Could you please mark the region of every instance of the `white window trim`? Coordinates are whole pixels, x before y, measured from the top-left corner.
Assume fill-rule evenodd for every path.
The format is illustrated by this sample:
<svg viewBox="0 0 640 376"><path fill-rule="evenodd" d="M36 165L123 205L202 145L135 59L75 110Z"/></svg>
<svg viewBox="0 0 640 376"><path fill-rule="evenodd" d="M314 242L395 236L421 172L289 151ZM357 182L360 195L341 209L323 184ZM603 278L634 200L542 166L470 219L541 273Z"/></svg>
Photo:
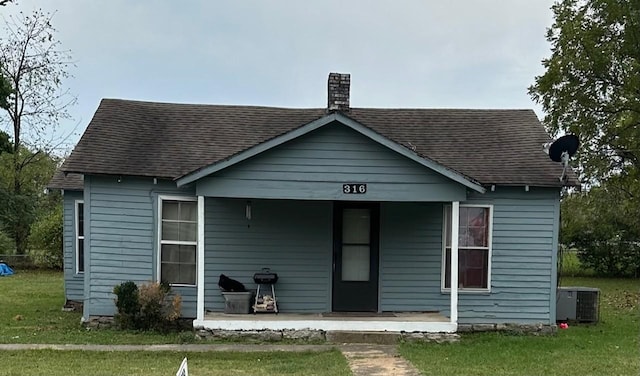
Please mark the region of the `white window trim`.
<svg viewBox="0 0 640 376"><path fill-rule="evenodd" d="M196 202L198 201L197 197L191 196L158 195L157 206L157 261L156 280L159 284L161 281L162 239L162 201L189 201ZM196 234L196 242L180 241L171 241L170 244L185 245L196 245L196 273L195 284L170 284L170 286L181 287L197 287L198 279L198 244L197 239L200 237ZM197 230L198 226L196 226Z"/></svg>
<svg viewBox="0 0 640 376"><path fill-rule="evenodd" d="M485 294L491 292L492 276L492 253L493 223L493 204L460 204L460 209L464 207L472 207L489 208L488 239L488 261L487 282L487 288L468 288L458 287L458 292L463 294L472 293ZM444 219L445 217L447 208L451 207L451 205L443 205L443 212L442 216L443 220L442 233L442 243L441 278L441 293L450 293L451 289L445 287L446 259L446 224ZM466 247L458 246L458 251L459 251L471 248L475 249L480 248L487 248L487 247Z"/></svg>
<svg viewBox="0 0 640 376"><path fill-rule="evenodd" d="M74 205L74 233L75 255L75 270L76 274L84 274L84 270L83 271L80 270L79 257L79 243L81 239L84 243L85 236L79 236L79 205L82 204L84 209L84 200L75 200ZM85 249L86 244L83 244L83 253ZM85 268L83 264L83 269Z"/></svg>

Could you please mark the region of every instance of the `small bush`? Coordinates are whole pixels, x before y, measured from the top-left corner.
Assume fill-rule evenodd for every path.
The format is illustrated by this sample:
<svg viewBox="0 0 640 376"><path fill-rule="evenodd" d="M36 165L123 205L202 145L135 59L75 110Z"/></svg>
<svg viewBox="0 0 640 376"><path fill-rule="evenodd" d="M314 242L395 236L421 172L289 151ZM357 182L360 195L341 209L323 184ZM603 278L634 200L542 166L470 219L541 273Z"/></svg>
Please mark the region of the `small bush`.
<svg viewBox="0 0 640 376"><path fill-rule="evenodd" d="M127 281L115 286L113 292L116 296L116 300L115 302L118 312L114 318L118 326L123 329L136 329L138 325L137 322L140 311L139 294L137 285L132 281Z"/></svg>
<svg viewBox="0 0 640 376"><path fill-rule="evenodd" d="M120 328L125 329L150 330L165 331L177 328L178 320L180 316L182 299L180 295L176 294L172 296L169 284L153 282L142 284L139 288L134 282L130 281L114 287L114 293L117 297L116 304L118 311L115 318Z"/></svg>
<svg viewBox="0 0 640 376"><path fill-rule="evenodd" d="M583 265L577 255L577 251L573 250L569 250L567 251L563 251L559 254L558 259L558 270L560 271L560 275L566 277L589 277L595 275L594 270Z"/></svg>
<svg viewBox="0 0 640 376"><path fill-rule="evenodd" d="M588 245L578 251L578 257L581 263L586 266L593 269L598 276L613 277L636 277L640 276L640 244L634 241L628 241L614 238L607 241L593 241Z"/></svg>
<svg viewBox="0 0 640 376"><path fill-rule="evenodd" d="M13 255L15 252L15 242L6 232L1 229L0 230L0 254L5 255Z"/></svg>
<svg viewBox="0 0 640 376"><path fill-rule="evenodd" d="M37 267L57 269L62 269L63 265L63 216L62 205L58 204L51 212L47 213L33 223L29 237L30 249L29 254L34 263Z"/></svg>

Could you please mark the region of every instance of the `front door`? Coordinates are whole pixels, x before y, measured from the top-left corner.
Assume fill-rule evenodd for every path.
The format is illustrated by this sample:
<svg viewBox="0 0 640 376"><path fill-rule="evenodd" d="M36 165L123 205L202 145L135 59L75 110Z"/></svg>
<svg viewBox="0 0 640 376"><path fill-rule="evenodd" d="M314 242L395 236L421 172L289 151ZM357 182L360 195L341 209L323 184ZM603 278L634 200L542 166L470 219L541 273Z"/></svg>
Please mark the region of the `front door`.
<svg viewBox="0 0 640 376"><path fill-rule="evenodd" d="M379 203L350 203L336 202L334 206L334 240L333 275L333 311L340 312L378 312L378 265Z"/></svg>

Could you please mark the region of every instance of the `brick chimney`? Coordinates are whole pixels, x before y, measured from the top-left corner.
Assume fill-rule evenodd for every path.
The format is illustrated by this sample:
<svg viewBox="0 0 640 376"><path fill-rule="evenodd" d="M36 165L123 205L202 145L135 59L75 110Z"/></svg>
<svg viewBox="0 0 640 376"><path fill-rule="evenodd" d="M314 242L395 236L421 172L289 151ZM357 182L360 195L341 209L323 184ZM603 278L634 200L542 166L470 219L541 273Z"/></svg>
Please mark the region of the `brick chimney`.
<svg viewBox="0 0 640 376"><path fill-rule="evenodd" d="M350 107L349 103L350 81L350 74L330 73L328 80L328 104L327 111L330 112L337 111L344 112L348 112Z"/></svg>

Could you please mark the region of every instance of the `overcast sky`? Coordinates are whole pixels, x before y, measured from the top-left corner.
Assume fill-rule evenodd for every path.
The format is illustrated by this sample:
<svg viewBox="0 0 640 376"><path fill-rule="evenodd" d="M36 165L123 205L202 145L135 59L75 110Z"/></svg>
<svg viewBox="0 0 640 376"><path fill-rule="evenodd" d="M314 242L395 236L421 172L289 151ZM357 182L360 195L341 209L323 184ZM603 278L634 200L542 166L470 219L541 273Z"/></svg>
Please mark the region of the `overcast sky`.
<svg viewBox="0 0 640 376"><path fill-rule="evenodd" d="M527 94L527 88L542 71L541 60L551 54L544 34L552 22L551 0L380 1L364 0L279 1L135 0L18 0L18 4L1 8L4 17L19 11L27 13L38 7L56 13L52 21L64 48L70 49L78 66L71 71L74 77L65 83L78 98L78 104L70 110L75 121L63 123L60 132L67 133L78 124L70 143L74 144L86 127L102 98L117 98L169 102L258 105L288 107L326 107L326 81L329 72L351 73L351 107L476 108L534 108L540 118L542 113Z"/></svg>

